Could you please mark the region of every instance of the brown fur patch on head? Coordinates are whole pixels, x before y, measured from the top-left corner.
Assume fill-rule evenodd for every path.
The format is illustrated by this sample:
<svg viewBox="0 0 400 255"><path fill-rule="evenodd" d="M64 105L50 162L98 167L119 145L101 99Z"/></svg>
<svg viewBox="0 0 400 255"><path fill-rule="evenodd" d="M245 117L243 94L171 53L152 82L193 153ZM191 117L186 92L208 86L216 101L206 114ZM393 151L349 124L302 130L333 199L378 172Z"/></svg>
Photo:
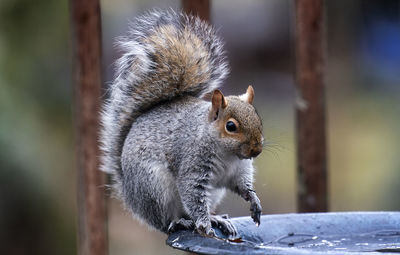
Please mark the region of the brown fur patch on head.
<svg viewBox="0 0 400 255"><path fill-rule="evenodd" d="M226 96L227 106L221 113L217 121L217 127L222 138L230 138L235 140L240 144L239 153L242 157L247 158L254 157L262 151L263 138L262 131L262 122L254 107L250 104L243 101L237 96ZM234 118L237 128L236 132L229 132L226 128L226 123Z"/></svg>
<svg viewBox="0 0 400 255"><path fill-rule="evenodd" d="M174 26L170 24L161 26L155 29L154 33L146 39L147 43L153 46L154 52L154 59L157 71L157 78L160 77L166 79L165 83L170 85L175 84L178 90L185 90L188 88L180 88L179 86L193 87L198 84L207 82L210 78L209 62L210 60L209 52L205 47L202 42L190 28L178 29Z"/></svg>

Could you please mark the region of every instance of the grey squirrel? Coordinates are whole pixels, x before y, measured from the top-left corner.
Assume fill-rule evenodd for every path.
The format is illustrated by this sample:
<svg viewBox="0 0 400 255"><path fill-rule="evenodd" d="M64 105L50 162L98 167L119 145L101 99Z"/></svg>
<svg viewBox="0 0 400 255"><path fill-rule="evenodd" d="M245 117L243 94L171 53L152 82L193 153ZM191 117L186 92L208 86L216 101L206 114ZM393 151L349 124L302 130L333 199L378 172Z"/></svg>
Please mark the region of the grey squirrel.
<svg viewBox="0 0 400 255"><path fill-rule="evenodd" d="M164 11L154 10L135 19L128 34L118 42L124 53L116 63L116 73L114 82L110 85L110 98L105 102L101 116L102 126L101 130L102 170L112 174L115 190L125 205L135 216L154 228L166 233L184 229L192 229L205 236L215 236L214 227L219 227L226 235L236 236L236 228L227 217L213 215L227 188L250 202L251 216L256 224L260 224L261 204L253 188L253 171L252 159L262 152L263 140L261 119L253 106L254 90L250 85L244 95L226 97L217 88L228 73L228 67L223 49L223 45L213 28L198 18L173 11ZM207 95L211 96L211 103L203 99Z"/></svg>

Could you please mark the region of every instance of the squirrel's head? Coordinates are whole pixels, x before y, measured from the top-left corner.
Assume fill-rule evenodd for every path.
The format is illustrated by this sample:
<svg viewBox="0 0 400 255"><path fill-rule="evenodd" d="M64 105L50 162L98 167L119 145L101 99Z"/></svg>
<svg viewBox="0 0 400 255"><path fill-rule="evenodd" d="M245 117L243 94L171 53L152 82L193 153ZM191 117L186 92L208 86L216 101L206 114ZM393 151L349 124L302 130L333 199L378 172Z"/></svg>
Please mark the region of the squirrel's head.
<svg viewBox="0 0 400 255"><path fill-rule="evenodd" d="M249 86L245 94L238 96L231 96L225 97L220 90L215 90L213 93L211 103L212 103L209 115L209 121L214 123L219 135L219 144L232 153L236 155L241 159L247 159L255 157L261 153L263 146L262 122L252 103L254 98L254 91L251 85Z"/></svg>

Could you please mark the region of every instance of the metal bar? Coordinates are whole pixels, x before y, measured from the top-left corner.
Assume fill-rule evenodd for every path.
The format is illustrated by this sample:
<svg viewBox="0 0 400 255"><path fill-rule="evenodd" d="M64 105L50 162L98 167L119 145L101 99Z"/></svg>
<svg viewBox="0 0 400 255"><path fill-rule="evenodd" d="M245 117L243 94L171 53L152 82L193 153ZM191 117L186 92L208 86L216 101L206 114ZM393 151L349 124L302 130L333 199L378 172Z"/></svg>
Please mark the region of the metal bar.
<svg viewBox="0 0 400 255"><path fill-rule="evenodd" d="M99 171L99 162L98 157L99 153L98 144L99 112L100 104L102 79L101 74L101 22L100 5L99 0L70 0L71 22L73 33L74 65L75 84L74 89L74 114L76 125L76 148L78 187L77 186L78 198L78 253L82 255L106 255L108 252L107 245L106 222L106 208L104 190L104 174Z"/></svg>
<svg viewBox="0 0 400 255"><path fill-rule="evenodd" d="M182 3L183 9L185 13L193 15L198 16L203 20L210 22L210 0L182 0Z"/></svg>
<svg viewBox="0 0 400 255"><path fill-rule="evenodd" d="M325 119L324 72L324 48L325 44L324 31L324 21L323 0L296 0L296 44L295 48L296 56L296 80L298 93L298 97L296 106L297 128L297 150L298 172L298 212L323 212L328 210L327 187L327 168Z"/></svg>

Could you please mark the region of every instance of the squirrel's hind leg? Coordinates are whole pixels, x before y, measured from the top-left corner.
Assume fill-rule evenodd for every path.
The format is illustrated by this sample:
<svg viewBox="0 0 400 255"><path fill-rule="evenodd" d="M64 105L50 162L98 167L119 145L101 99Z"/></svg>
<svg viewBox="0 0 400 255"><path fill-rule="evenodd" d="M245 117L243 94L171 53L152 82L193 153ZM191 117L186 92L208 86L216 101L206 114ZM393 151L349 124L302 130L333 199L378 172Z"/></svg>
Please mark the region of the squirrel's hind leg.
<svg viewBox="0 0 400 255"><path fill-rule="evenodd" d="M211 223L213 227L217 227L218 228L225 234L231 237L235 237L237 235L237 231L236 228L228 218L226 214L224 215L211 215L210 218Z"/></svg>
<svg viewBox="0 0 400 255"><path fill-rule="evenodd" d="M180 218L182 219L172 221L168 228L168 233L172 233L181 230L194 230L195 226L194 221L183 218Z"/></svg>
<svg viewBox="0 0 400 255"><path fill-rule="evenodd" d="M140 219L144 221L151 226L163 232L167 232L170 222L179 214L181 206L177 200L177 192L172 174L171 174L163 161L150 160L145 158L141 154L142 158L138 158L128 161L123 156L123 183L122 188L124 201L135 215Z"/></svg>

